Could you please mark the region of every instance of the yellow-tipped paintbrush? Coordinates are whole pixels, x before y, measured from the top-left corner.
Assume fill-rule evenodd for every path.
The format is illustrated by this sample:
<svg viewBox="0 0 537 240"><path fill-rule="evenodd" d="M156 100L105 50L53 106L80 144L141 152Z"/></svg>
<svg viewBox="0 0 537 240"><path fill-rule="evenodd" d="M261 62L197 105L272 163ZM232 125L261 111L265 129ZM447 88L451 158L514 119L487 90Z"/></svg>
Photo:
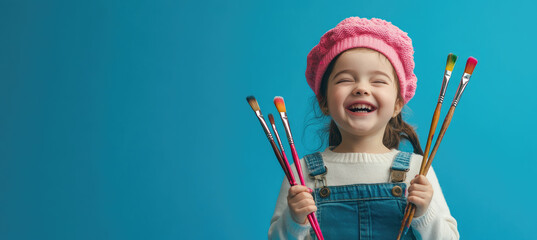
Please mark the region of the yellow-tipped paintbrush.
<svg viewBox="0 0 537 240"><path fill-rule="evenodd" d="M454 67L457 59L457 56L452 53L450 53L447 58L445 70L441 89L436 108L435 109L432 120L424 153L419 173L421 174L426 165L431 143L435 132L440 115L441 109L442 104L444 100L446 90ZM401 225L399 232L398 239L400 239L405 227L411 213L415 211L415 205L408 203L405 209L405 213Z"/></svg>
<svg viewBox="0 0 537 240"><path fill-rule="evenodd" d="M429 159L425 168L423 174L426 175L432 163L432 162L444 135L451 121L455 109L458 104L474 70L478 60L473 57L469 57L467 61L464 73L462 77L451 106L446 116L441 129L429 158Z"/></svg>
<svg viewBox="0 0 537 240"><path fill-rule="evenodd" d="M464 73L462 77L451 106L445 118L434 146L426 165L421 174L426 176L434 158L445 133L450 123L454 113L454 111L471 77L475 67L477 63L477 58L469 57L467 61ZM415 208L411 212L408 218L403 235L404 236L407 232L409 228L415 212Z"/></svg>

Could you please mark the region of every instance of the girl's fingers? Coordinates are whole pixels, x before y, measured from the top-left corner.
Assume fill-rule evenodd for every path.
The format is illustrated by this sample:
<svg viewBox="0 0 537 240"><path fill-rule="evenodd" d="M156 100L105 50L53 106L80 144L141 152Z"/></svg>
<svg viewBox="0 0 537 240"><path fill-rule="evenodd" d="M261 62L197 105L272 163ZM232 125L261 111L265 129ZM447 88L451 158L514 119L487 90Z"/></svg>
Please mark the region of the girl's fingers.
<svg viewBox="0 0 537 240"><path fill-rule="evenodd" d="M307 215L318 210L313 199L304 199L300 201L295 203L290 203L289 205L291 212L291 214L295 220L295 221L305 223L306 219L305 219Z"/></svg>
<svg viewBox="0 0 537 240"><path fill-rule="evenodd" d="M418 176L413 179L413 181L412 179L410 183L413 184L415 183L420 184L429 185L429 181L428 180L425 176L421 175L417 175Z"/></svg>
<svg viewBox="0 0 537 240"><path fill-rule="evenodd" d="M309 198L307 199L303 199L295 203L293 203L293 205L295 208L296 209L300 209L309 206L315 206L315 203L313 199L309 199Z"/></svg>
<svg viewBox="0 0 537 240"><path fill-rule="evenodd" d="M425 200L419 197L413 196L412 197L408 197L408 201L416 205L417 206L421 207L425 205Z"/></svg>
<svg viewBox="0 0 537 240"><path fill-rule="evenodd" d="M306 206L298 210L300 212L304 214L305 215L307 215L313 212L316 212L317 211L317 207L314 205L308 205L310 206Z"/></svg>
<svg viewBox="0 0 537 240"><path fill-rule="evenodd" d="M296 209L299 210L306 208L307 208L315 207L315 202L313 200L309 199L306 199L296 204Z"/></svg>
<svg viewBox="0 0 537 240"><path fill-rule="evenodd" d="M421 206L428 205L430 203L431 199L431 198L427 196L423 196L422 195L418 196L410 196L407 198L409 202L415 203L417 205L419 204Z"/></svg>
<svg viewBox="0 0 537 240"><path fill-rule="evenodd" d="M409 187L408 191L410 192L417 191L431 191L432 189L432 187L428 185L414 184L413 184Z"/></svg>
<svg viewBox="0 0 537 240"><path fill-rule="evenodd" d="M302 192L297 194L293 197L288 199L289 202L299 202L305 199L309 199L313 200L313 196L310 193L306 192Z"/></svg>
<svg viewBox="0 0 537 240"><path fill-rule="evenodd" d="M309 193L310 191L308 187L301 185L295 185L290 188L288 194L288 199L291 198L295 197L296 195L300 193L305 192Z"/></svg>
<svg viewBox="0 0 537 240"><path fill-rule="evenodd" d="M423 192L415 191L409 194L409 198L412 197L417 197L423 199L428 199L432 197L430 193L426 192Z"/></svg>
<svg viewBox="0 0 537 240"><path fill-rule="evenodd" d="M310 193L304 192L303 192L296 194L293 198L289 198L288 201L289 206L296 211L301 208L311 205L315 205L315 202L312 195Z"/></svg>
<svg viewBox="0 0 537 240"><path fill-rule="evenodd" d="M305 186L299 185L295 185L290 188L288 194L287 199L288 203L293 219L297 222L302 223L306 223L306 217L309 213L314 212L317 210L314 199L312 193L311 195L312 190Z"/></svg>

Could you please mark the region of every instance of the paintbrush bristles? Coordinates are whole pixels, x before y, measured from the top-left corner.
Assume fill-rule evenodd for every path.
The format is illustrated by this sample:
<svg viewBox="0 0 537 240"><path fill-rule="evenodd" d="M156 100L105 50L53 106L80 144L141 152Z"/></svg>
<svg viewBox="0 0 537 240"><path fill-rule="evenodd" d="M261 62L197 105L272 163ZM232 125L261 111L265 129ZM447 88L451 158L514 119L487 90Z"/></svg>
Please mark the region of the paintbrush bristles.
<svg viewBox="0 0 537 240"><path fill-rule="evenodd" d="M260 111L260 108L254 96L248 96L246 99L253 110L254 112L256 111Z"/></svg>
<svg viewBox="0 0 537 240"><path fill-rule="evenodd" d="M453 71L453 69L455 65L456 59L457 61L457 56L452 53L451 52L448 56L446 66L446 70L449 71Z"/></svg>
<svg viewBox="0 0 537 240"><path fill-rule="evenodd" d="M269 120L272 125L276 125L275 124L274 118L272 114L268 114L268 116Z"/></svg>
<svg viewBox="0 0 537 240"><path fill-rule="evenodd" d="M471 74L472 74L477 63L477 59L476 59L473 57L469 57L467 61L464 73Z"/></svg>
<svg viewBox="0 0 537 240"><path fill-rule="evenodd" d="M274 103L278 111L278 112L282 113L280 112L286 112L285 104L284 101L283 97L279 96L276 96L274 99Z"/></svg>

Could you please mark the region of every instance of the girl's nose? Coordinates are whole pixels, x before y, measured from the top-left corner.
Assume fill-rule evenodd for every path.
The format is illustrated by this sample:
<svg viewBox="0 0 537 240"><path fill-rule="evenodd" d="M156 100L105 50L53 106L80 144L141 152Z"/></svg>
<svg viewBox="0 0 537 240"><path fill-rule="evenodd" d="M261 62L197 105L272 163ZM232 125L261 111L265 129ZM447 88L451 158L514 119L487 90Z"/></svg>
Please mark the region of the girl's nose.
<svg viewBox="0 0 537 240"><path fill-rule="evenodd" d="M353 94L356 95L369 95L370 93L370 92L366 86L363 85L365 84L360 84L358 85L357 85L353 91Z"/></svg>

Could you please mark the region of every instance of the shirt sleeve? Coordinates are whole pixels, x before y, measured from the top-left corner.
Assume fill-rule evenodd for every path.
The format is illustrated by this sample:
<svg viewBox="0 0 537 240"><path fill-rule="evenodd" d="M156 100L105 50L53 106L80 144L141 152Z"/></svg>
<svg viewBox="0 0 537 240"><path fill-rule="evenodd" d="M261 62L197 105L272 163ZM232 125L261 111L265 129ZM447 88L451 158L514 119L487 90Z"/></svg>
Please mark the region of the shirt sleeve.
<svg viewBox="0 0 537 240"><path fill-rule="evenodd" d="M430 239L441 240L446 240L459 239L459 234L457 228L457 222L451 215L437 178L432 166L427 175L427 179L428 179L433 188L433 197L429 206L429 207L424 215L417 218L414 218L411 224L414 229L418 231L424 240Z"/></svg>
<svg viewBox="0 0 537 240"><path fill-rule="evenodd" d="M302 240L311 239L309 233L311 226L307 223L303 225L296 222L292 219L289 208L287 202L287 197L290 186L286 178L284 178L277 201L274 213L271 219L271 222L268 234L268 239L293 239Z"/></svg>

